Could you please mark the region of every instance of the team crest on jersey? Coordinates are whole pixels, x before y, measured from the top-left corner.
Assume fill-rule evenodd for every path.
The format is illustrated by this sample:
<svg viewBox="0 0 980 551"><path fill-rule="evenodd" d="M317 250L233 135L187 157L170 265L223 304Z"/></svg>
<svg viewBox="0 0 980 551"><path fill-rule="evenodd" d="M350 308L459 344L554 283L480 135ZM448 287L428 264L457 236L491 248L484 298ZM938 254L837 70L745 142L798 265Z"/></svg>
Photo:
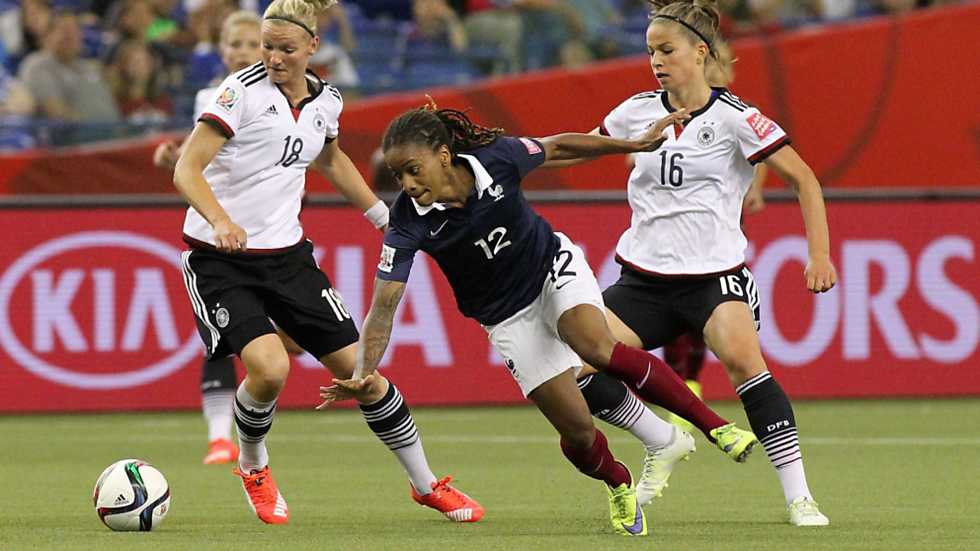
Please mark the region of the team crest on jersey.
<svg viewBox="0 0 980 551"><path fill-rule="evenodd" d="M226 308L223 307L218 309L215 313L215 320L217 324L220 328L225 328L228 324L230 320L230 314Z"/></svg>
<svg viewBox="0 0 980 551"><path fill-rule="evenodd" d="M496 184L487 188L486 190L489 195L494 198L494 202L496 202L503 198L503 189L500 184Z"/></svg>
<svg viewBox="0 0 980 551"><path fill-rule="evenodd" d="M326 119L322 113L317 112L315 116L313 121L315 129L319 132L324 133L326 132Z"/></svg>
<svg viewBox="0 0 980 551"><path fill-rule="evenodd" d="M774 122L758 112L755 112L746 119L748 123L760 140L764 139L776 129L776 125Z"/></svg>
<svg viewBox="0 0 980 551"><path fill-rule="evenodd" d="M700 145L704 147L710 146L714 142L715 138L715 132L712 127L706 125L701 127L698 131L697 136L697 140Z"/></svg>
<svg viewBox="0 0 980 551"><path fill-rule="evenodd" d="M378 267L379 270L386 273L391 273L393 269L394 258L395 254L395 249L387 245L383 245L382 248L380 261Z"/></svg>
<svg viewBox="0 0 980 551"><path fill-rule="evenodd" d="M527 149L528 153L532 155L540 153L542 151L538 144L532 140L527 138L521 137L519 139L525 147Z"/></svg>
<svg viewBox="0 0 980 551"><path fill-rule="evenodd" d="M240 98L240 94L234 89L230 87L226 87L219 96L216 101L217 105L230 112L231 110Z"/></svg>

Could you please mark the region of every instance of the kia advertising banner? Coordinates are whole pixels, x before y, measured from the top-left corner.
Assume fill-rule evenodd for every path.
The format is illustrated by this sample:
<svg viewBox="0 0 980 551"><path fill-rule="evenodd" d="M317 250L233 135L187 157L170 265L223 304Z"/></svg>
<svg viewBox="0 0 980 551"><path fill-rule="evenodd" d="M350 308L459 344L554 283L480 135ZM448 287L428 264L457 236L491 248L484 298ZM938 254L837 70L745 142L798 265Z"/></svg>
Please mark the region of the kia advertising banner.
<svg viewBox="0 0 980 551"><path fill-rule="evenodd" d="M771 204L762 214L748 219L749 255L762 300L761 343L771 369L793 397L980 395L980 282L977 255L979 202L854 202L829 205L834 260L841 276L838 287L819 297L805 291L801 274L807 255L800 211L795 204ZM0 247L0 412L197 408L202 350L180 269L182 210L173 208L9 209L0 218L0 228L8 237ZM459 315L445 278L428 258L415 264L382 368L413 405L521 403L521 395L478 324ZM322 268L327 272L359 325L368 306L381 239L357 211L337 206L306 208L302 217ZM603 287L615 281L619 270L613 259L614 244L630 218L624 203L538 205L550 223L582 245ZM310 356L296 359L281 402L284 407L309 407L317 402L317 388L330 377ZM706 396L713 399L735 397L718 364L712 359L704 372Z"/></svg>

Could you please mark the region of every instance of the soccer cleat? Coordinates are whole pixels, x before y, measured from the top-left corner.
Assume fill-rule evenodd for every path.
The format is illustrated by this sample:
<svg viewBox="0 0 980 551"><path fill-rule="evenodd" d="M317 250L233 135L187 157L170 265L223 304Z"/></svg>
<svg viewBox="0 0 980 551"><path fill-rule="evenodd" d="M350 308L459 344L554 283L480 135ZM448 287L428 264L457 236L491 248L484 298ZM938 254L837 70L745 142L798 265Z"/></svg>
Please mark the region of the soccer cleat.
<svg viewBox="0 0 980 551"><path fill-rule="evenodd" d="M682 431L690 433L694 429L693 424L677 414L669 413L667 421L682 430ZM702 394L702 388L700 382L693 380L686 380L685 383L698 398L701 398ZM638 494L639 492L639 485L638 487Z"/></svg>
<svg viewBox="0 0 980 551"><path fill-rule="evenodd" d="M718 447L727 455L735 461L740 463L745 461L753 448L759 441L752 432L737 428L733 422L710 431L710 436L715 440Z"/></svg>
<svg viewBox="0 0 980 551"><path fill-rule="evenodd" d="M663 489L668 486L668 481L674 467L679 461L688 459L690 454L696 450L694 438L689 434L675 427L672 442L660 448L652 450L648 449L644 460L642 474L636 486L636 497L641 506L646 505L655 497L661 497Z"/></svg>
<svg viewBox="0 0 980 551"><path fill-rule="evenodd" d="M432 493L423 495L419 494L414 487L411 487L411 497L418 504L438 510L451 520L455 522L478 522L484 514L484 508L477 502L464 493L458 490L448 483L452 480L452 476L447 476L431 484Z"/></svg>
<svg viewBox="0 0 980 551"><path fill-rule="evenodd" d="M637 499L637 494L631 484L624 483L615 488L606 487L609 498L610 521L615 531L623 536L647 536L647 521L643 510Z"/></svg>
<svg viewBox="0 0 980 551"><path fill-rule="evenodd" d="M818 504L810 498L805 496L801 496L788 505L789 519L789 523L795 526L826 526L830 524L829 519L819 511Z"/></svg>
<svg viewBox="0 0 980 551"><path fill-rule="evenodd" d="M218 464L231 463L237 461L239 452L238 447L230 441L226 439L217 439L210 442L207 453L203 460L203 464Z"/></svg>
<svg viewBox="0 0 980 551"><path fill-rule="evenodd" d="M254 471L250 474L245 474L238 468L234 469L234 473L242 478L243 487L249 504L259 519L268 524L287 524L289 515L287 504L279 491L268 466L261 470Z"/></svg>

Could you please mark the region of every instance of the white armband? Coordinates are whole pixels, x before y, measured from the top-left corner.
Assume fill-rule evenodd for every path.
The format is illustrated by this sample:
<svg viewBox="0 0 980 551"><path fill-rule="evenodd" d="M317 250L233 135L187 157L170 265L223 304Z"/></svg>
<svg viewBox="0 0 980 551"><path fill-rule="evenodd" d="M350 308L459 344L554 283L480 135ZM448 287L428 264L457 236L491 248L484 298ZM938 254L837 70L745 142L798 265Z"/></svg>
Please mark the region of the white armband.
<svg viewBox="0 0 980 551"><path fill-rule="evenodd" d="M373 227L380 229L387 225L389 221L389 211L387 206L383 201L379 200L378 202L364 212L364 216L375 226Z"/></svg>

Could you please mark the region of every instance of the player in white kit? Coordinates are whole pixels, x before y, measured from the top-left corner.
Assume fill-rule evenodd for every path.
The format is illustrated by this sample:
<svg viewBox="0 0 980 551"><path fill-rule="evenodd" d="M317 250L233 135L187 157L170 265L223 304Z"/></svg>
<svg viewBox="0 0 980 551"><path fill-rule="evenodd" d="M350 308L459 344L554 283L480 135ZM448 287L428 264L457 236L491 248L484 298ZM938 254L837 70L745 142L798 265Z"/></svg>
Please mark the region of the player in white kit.
<svg viewBox="0 0 980 551"><path fill-rule="evenodd" d="M612 110L594 132L626 140L643 133L653 122L672 112L686 112L690 119L668 131L668 139L656 152L637 154L628 182L628 198L633 213L630 226L616 246L616 260L623 266L621 278L602 294L613 335L625 344L650 350L664 345L687 331L703 332L706 343L723 364L739 396L752 427L776 469L786 500L791 525L822 526L830 522L819 510L807 486L794 415L789 399L768 371L758 342L759 299L754 279L744 263L745 238L740 227L742 203L754 176L753 165L763 162L798 193L808 240L809 261L803 273L807 289L818 294L834 287L838 276L829 255L829 233L821 190L815 175L789 144L789 138L778 125L722 87L710 87L705 73L710 64L725 63L715 48L723 42L719 32L720 14L714 0L654 2L646 37L652 70L663 89L634 95Z"/></svg>
<svg viewBox="0 0 980 551"><path fill-rule="evenodd" d="M236 392L234 411L240 446L238 473L250 505L262 521L275 525L288 522L288 508L271 475L265 441L290 364L283 342L276 334L272 321L339 377L348 378L354 371L358 333L342 300L313 258L313 244L305 238L299 217L307 167L319 171L379 229L387 226L388 208L370 191L357 169L338 144L339 118L344 103L339 92L307 70L308 61L320 42L315 31L317 13L333 5L335 0L276 0L267 8L262 25L262 61L226 77L202 114L177 163L174 176L175 185L190 205L182 231L190 250L183 254L185 282L209 358L238 354L248 373ZM477 521L484 511L480 505L448 484L448 477L438 481L429 468L413 418L395 385L384 379L361 398L360 408L371 429L395 454L407 472L418 503L437 509L453 520Z"/></svg>

